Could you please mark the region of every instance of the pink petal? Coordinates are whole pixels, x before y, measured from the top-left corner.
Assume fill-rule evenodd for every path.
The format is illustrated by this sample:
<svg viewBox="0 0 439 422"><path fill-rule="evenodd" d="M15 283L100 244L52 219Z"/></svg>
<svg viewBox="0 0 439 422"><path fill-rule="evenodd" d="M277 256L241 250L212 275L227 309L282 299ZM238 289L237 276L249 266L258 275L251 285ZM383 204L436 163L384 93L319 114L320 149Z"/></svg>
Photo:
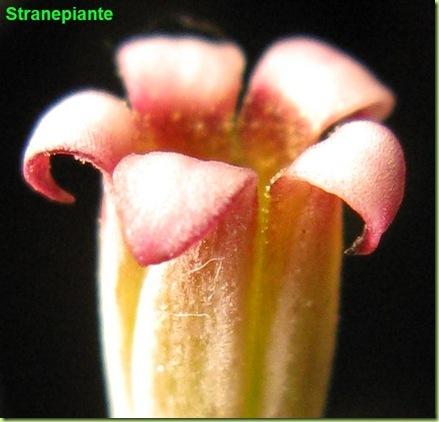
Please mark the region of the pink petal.
<svg viewBox="0 0 439 422"><path fill-rule="evenodd" d="M253 171L218 162L206 162L178 154L157 152L144 155L132 155L125 158L118 164L113 173L114 188L118 210L121 216L126 240L138 262L144 265L154 264L176 257L214 228L231 207L238 206L243 195L249 192L256 197L257 176Z"/></svg>
<svg viewBox="0 0 439 422"><path fill-rule="evenodd" d="M356 121L342 126L326 140L311 147L302 154L274 183L271 190L273 200L280 200L287 186L302 180L342 199L361 216L365 223L364 231L347 252L359 254L369 254L375 250L383 233L391 223L401 203L404 191L405 179L405 165L403 153L395 136L387 129L379 124L367 121Z"/></svg>
<svg viewBox="0 0 439 422"><path fill-rule="evenodd" d="M73 155L77 160L90 162L96 167L105 172L111 172L118 161L127 154L134 151L135 128L130 111L123 101L107 93L96 91L84 91L72 95L60 101L45 114L38 123L26 148L24 157L23 172L26 181L37 191L51 199L62 202L74 202L74 197L57 185L50 173L50 155L61 154Z"/></svg>
<svg viewBox="0 0 439 422"><path fill-rule="evenodd" d="M265 53L252 76L248 93L245 99L240 121L240 129L245 151L255 160L260 160L260 156L271 157L271 161L276 161L277 170L288 164L309 145L315 142L328 127L344 118L355 114L375 120L385 118L393 108L394 100L390 91L386 88L361 64L335 48L324 43L310 38L291 38L276 43Z"/></svg>
<svg viewBox="0 0 439 422"><path fill-rule="evenodd" d="M117 62L132 105L143 117L147 130L160 149L179 152L199 157L213 157L222 158L221 154L228 145L226 134L231 130L231 119L234 113L238 94L240 89L244 60L242 52L234 43L215 43L191 37L160 37L141 38L128 42L122 46L117 55Z"/></svg>

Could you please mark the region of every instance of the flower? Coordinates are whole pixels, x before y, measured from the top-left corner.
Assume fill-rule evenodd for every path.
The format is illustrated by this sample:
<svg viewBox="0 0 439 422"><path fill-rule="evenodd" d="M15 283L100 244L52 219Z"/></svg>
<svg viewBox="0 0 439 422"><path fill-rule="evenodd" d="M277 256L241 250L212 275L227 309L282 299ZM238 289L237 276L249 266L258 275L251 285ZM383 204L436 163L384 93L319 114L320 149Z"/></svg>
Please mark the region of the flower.
<svg viewBox="0 0 439 422"><path fill-rule="evenodd" d="M99 235L99 287L103 353L111 414L120 417L318 417L323 411L336 335L342 244L341 200L345 201L365 222L364 230L348 251L362 255L372 253L397 212L403 196L405 173L404 155L395 136L378 122L389 114L394 104L393 95L360 64L333 47L314 39L301 37L282 40L270 47L255 69L240 109L236 112L244 63L242 51L235 44L190 37L151 36L126 42L118 51L117 60L130 105L110 94L93 90L72 94L55 105L39 120L24 154L23 174L28 184L48 198L62 202L73 202L73 197L57 185L50 174L50 157L55 154L68 154L91 163L102 172L103 190Z"/></svg>

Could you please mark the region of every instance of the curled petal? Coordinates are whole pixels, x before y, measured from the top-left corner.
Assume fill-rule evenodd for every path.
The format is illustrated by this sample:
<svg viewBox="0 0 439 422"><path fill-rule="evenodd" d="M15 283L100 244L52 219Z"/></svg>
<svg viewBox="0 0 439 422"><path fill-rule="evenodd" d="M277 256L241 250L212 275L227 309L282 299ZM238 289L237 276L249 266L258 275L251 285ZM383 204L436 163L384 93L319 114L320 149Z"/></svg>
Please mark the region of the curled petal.
<svg viewBox="0 0 439 422"><path fill-rule="evenodd" d="M241 196L250 189L256 194L257 175L252 171L218 162L205 162L179 154L158 152L144 155L131 155L123 159L114 170L113 179L117 205L122 221L126 240L138 262L143 265L155 264L175 257L206 235L233 206L238 206Z"/></svg>
<svg viewBox="0 0 439 422"><path fill-rule="evenodd" d="M126 43L119 50L117 60L121 75L127 89L129 99L133 107L142 117L148 133L159 147L171 151L183 153L201 158L218 157L224 158L221 154L228 146L227 134L230 130L238 94L240 89L244 60L242 52L234 43L214 43L191 37L160 37L140 38Z"/></svg>
<svg viewBox="0 0 439 422"><path fill-rule="evenodd" d="M309 145L315 142L325 129L344 118L355 114L370 119L377 120L385 118L393 107L394 101L392 93L386 88L362 65L339 50L315 39L299 37L276 42L261 59L251 78L249 91L245 99L240 118L240 129L245 149L254 162L262 157L278 157L271 159L278 170L294 159Z"/></svg>
<svg viewBox="0 0 439 422"><path fill-rule="evenodd" d="M370 254L375 250L383 233L391 223L402 201L405 182L405 165L403 153L395 136L387 129L379 124L367 121L357 121L343 125L326 140L313 146L303 153L274 183L271 188L272 197L279 198L286 185L303 181L315 186L342 199L361 216L365 223L364 232L346 252L360 254Z"/></svg>
<svg viewBox="0 0 439 422"><path fill-rule="evenodd" d="M111 172L118 161L125 155L134 150L135 128L131 113L123 101L107 93L96 91L83 91L70 96L59 102L44 115L38 123L34 131L24 154L23 174L26 181L37 191L51 199L62 202L74 202L74 197L57 185L50 173L50 156L56 154L73 155L76 159L89 162L104 172Z"/></svg>

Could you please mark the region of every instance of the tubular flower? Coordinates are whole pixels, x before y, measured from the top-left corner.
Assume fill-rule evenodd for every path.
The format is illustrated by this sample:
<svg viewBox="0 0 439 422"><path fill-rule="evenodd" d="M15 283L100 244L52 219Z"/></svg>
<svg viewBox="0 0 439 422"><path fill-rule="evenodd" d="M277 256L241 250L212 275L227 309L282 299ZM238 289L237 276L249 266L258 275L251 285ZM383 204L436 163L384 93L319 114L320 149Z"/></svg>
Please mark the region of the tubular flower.
<svg viewBox="0 0 439 422"><path fill-rule="evenodd" d="M94 90L74 93L56 104L39 120L24 154L23 176L36 191L53 200L69 203L74 198L57 185L50 174L50 156L65 153L92 164L102 172L103 194L99 227L99 290L103 354L111 415L119 417L318 417L323 411L333 355L338 314L342 237L341 205L343 200L364 219L364 230L348 251L359 255L373 252L396 213L403 197L405 170L403 153L395 136L378 122L390 113L394 102L392 94L359 63L325 43L310 38L291 38L278 41L263 55L251 77L240 110L236 112L244 63L242 51L232 42L209 42L200 38L156 36L136 39L123 44L117 54L118 67L127 91L129 104L110 94ZM334 126L327 138L322 135Z"/></svg>

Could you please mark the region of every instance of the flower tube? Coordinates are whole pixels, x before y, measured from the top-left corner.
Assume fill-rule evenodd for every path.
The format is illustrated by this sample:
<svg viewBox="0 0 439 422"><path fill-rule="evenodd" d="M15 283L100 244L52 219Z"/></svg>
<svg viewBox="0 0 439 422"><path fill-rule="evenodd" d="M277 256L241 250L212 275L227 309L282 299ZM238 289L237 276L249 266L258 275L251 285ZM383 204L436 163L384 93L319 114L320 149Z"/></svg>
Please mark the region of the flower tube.
<svg viewBox="0 0 439 422"><path fill-rule="evenodd" d="M402 202L405 179L404 157L396 137L378 122L389 114L394 104L393 95L367 69L334 47L310 38L299 37L282 40L271 46L255 68L240 110L236 110L245 58L239 47L229 42L212 42L193 37L150 36L126 42L117 53L118 69L127 89L128 103L102 91L83 91L71 95L56 104L39 120L24 154L23 173L28 184L51 200L73 202L73 196L59 187L50 174L50 156L63 153L93 164L102 174L103 187L99 229L99 292L104 366L111 415L118 417L319 417L323 412L336 339L342 251L342 200L364 219L364 231L347 251L364 255L374 251ZM330 127L336 127L324 140L322 136Z"/></svg>

